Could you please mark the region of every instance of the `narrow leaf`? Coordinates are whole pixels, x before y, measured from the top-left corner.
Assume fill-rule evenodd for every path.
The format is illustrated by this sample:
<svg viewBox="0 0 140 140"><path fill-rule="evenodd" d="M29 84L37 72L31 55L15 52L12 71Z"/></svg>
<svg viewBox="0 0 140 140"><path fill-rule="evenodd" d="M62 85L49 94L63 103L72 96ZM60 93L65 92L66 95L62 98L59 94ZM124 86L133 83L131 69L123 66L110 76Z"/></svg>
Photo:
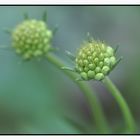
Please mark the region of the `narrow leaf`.
<svg viewBox="0 0 140 140"><path fill-rule="evenodd" d="M123 58L122 55L116 62L116 63L112 68L112 70L118 65Z"/></svg>
<svg viewBox="0 0 140 140"><path fill-rule="evenodd" d="M75 81L86 81L80 78L76 78Z"/></svg>
<svg viewBox="0 0 140 140"><path fill-rule="evenodd" d="M69 51L65 51L66 55L73 61L75 60L75 56L70 52Z"/></svg>
<svg viewBox="0 0 140 140"><path fill-rule="evenodd" d="M75 72L75 70L69 67L61 67L62 70L66 70L70 71Z"/></svg>
<svg viewBox="0 0 140 140"><path fill-rule="evenodd" d="M117 45L114 51L115 55L116 54L120 46L118 45Z"/></svg>

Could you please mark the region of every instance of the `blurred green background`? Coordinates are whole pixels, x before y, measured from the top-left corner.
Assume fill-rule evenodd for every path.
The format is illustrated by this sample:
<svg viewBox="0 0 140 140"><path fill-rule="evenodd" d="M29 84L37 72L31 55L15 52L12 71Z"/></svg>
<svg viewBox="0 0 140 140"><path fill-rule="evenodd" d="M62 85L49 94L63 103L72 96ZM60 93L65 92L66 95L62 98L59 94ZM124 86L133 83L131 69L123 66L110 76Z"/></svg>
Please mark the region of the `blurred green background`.
<svg viewBox="0 0 140 140"><path fill-rule="evenodd" d="M45 60L38 61L34 60L27 62L23 62L20 57L16 55L15 51L1 48L0 51L0 134L7 134L11 133L22 134L73 134L96 133L95 128L91 123L91 118L89 106L79 88L57 68ZM31 18L41 19L42 14L46 9L49 17L47 22L50 28L53 29L58 25L58 30L53 40L53 47L59 47L61 51L54 52L63 59L69 67L71 63L65 54L65 50L68 50L74 53L86 37L88 31L96 39L104 40L114 48L119 44L118 56L123 56L123 60L110 75L110 77L120 90L129 105L130 109L131 109L139 129L140 121L140 112L139 108L140 104L140 44L140 6L0 6L0 45L7 45L11 47L11 37L3 31L4 28L8 28L12 29L23 20L23 13L28 12ZM121 133L122 128L125 126L120 110L114 99L105 87L100 82L90 81L89 83L97 92L110 126L114 133ZM79 123L79 128L72 125L69 120ZM65 119L66 115L69 119Z"/></svg>

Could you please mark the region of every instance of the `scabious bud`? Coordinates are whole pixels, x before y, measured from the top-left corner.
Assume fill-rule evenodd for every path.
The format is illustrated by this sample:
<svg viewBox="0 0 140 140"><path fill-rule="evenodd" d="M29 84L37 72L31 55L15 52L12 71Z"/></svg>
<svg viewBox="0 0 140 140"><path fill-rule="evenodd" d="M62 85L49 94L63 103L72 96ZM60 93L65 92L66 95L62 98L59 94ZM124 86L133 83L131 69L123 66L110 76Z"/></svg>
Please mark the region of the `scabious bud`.
<svg viewBox="0 0 140 140"><path fill-rule="evenodd" d="M52 31L48 29L48 28L44 21L33 20L33 19L31 20L26 20L24 21L16 27L12 33L12 46L15 48L16 52L17 53L23 56L24 59L30 59L34 57L37 57L45 55L48 51L50 47L50 42L52 38Z"/></svg>
<svg viewBox="0 0 140 140"><path fill-rule="evenodd" d="M113 67L116 63L117 62L115 56L114 49L104 43L100 41L91 40L91 41L84 42L78 52L76 56L75 62L76 64L76 68L75 68L78 73L80 73L82 79L85 80L92 80L90 79L100 80L104 79L105 76L111 71Z"/></svg>

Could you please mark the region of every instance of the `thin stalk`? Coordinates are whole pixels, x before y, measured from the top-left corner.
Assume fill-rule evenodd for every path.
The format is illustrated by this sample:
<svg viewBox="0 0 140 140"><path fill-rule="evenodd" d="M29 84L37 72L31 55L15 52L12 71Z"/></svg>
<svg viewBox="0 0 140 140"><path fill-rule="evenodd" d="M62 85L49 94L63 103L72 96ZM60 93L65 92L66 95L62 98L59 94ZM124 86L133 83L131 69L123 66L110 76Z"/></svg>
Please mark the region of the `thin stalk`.
<svg viewBox="0 0 140 140"><path fill-rule="evenodd" d="M65 71L65 69L63 72L76 83L83 92L90 106L92 114L92 118L95 119L96 126L98 131L98 133L109 133L109 128L107 124L106 118L105 117L100 103L93 91L91 87L87 84L87 82L80 81L80 82L75 80L77 77L75 73L69 71ZM56 67L60 69L60 68L65 66L62 61L53 54L48 53L46 57L47 57L47 60L54 64Z"/></svg>
<svg viewBox="0 0 140 140"><path fill-rule="evenodd" d="M118 89L116 87L108 77L106 77L103 81L103 82L108 89L114 97L115 98L117 102L120 107L122 113L127 127L128 132L131 133L136 133L136 129L137 131L136 127L135 122L133 118L132 114L125 100Z"/></svg>

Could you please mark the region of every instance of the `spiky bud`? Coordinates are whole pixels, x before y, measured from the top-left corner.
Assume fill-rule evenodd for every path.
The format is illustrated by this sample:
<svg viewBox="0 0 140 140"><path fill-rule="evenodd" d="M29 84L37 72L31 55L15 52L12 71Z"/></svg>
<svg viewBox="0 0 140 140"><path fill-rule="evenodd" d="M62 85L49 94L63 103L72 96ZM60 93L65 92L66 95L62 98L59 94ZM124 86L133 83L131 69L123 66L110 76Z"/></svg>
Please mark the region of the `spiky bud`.
<svg viewBox="0 0 140 140"><path fill-rule="evenodd" d="M15 28L12 33L12 46L15 48L16 52L17 53L23 56L24 59L30 59L34 57L37 57L45 55L48 51L50 47L50 42L52 38L52 31L48 29L48 28L44 21L33 20L33 19L31 20L26 20L24 21Z"/></svg>
<svg viewBox="0 0 140 140"><path fill-rule="evenodd" d="M113 48L112 48L104 43L100 41L91 40L91 41L84 42L78 52L76 56L75 63L76 61L76 70L79 74L80 73L82 79L85 80L95 79L96 80L100 80L104 79L105 76L111 71L113 67L116 63L116 60Z"/></svg>

